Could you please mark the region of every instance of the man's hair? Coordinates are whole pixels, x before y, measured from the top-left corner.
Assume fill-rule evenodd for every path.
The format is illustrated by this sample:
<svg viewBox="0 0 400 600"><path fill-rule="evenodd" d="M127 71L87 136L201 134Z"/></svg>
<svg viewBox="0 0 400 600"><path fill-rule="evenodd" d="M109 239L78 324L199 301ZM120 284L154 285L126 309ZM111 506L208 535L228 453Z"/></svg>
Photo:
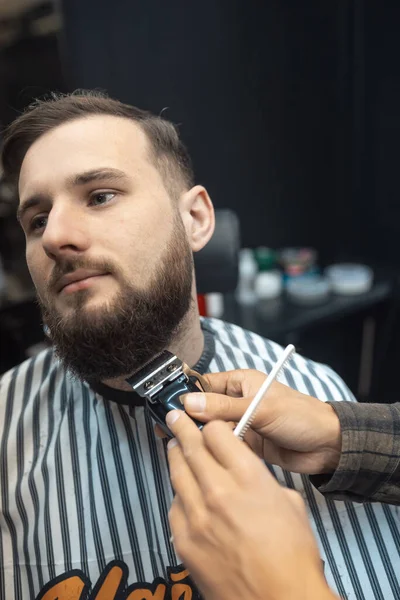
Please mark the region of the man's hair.
<svg viewBox="0 0 400 600"><path fill-rule="evenodd" d="M172 123L161 117L111 98L102 92L78 90L70 94L53 94L47 99L37 100L12 122L4 132L1 156L4 179L14 184L18 183L21 168L25 155L33 143L44 134L65 123L81 118L97 115L108 115L125 118L135 122L147 136L149 142L150 158L159 170L168 191L173 194L193 186L194 179L191 160L187 150L180 138L177 129Z"/></svg>

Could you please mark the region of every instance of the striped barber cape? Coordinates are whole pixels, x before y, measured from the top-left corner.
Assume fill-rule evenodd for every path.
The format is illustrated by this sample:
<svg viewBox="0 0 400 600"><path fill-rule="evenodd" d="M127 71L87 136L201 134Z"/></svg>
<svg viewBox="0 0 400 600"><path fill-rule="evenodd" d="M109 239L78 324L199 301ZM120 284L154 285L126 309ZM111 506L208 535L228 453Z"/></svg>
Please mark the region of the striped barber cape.
<svg viewBox="0 0 400 600"><path fill-rule="evenodd" d="M179 600L199 597L187 571L176 556L170 541L168 512L172 498L164 441L154 436L153 425L143 406L129 407L121 400L112 401L85 383L73 378L48 349L2 376L0 387L0 600L143 600L148 598ZM286 472L276 467L270 467L280 482L299 491L304 498L325 566L325 574L330 587L345 599L387 600L400 598L400 533L398 507L378 504L355 504L325 499L310 483L307 477ZM202 324L205 337L205 351L196 368L204 373L250 367L268 372L282 350L280 346L257 335L215 319L203 319ZM323 400L355 400L343 382L330 368L295 355L279 378L283 383Z"/></svg>

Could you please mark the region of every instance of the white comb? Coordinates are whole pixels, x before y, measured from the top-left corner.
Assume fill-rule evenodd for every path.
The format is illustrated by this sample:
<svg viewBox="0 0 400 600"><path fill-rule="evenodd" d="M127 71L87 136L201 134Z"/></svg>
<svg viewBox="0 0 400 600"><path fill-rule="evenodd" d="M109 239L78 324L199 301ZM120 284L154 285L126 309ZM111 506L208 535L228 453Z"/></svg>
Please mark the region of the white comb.
<svg viewBox="0 0 400 600"><path fill-rule="evenodd" d="M242 439L254 420L258 408L264 396L278 375L283 366L295 351L295 347L290 343L285 349L282 355L273 367L271 371L259 389L257 393L240 420L234 431L234 435Z"/></svg>

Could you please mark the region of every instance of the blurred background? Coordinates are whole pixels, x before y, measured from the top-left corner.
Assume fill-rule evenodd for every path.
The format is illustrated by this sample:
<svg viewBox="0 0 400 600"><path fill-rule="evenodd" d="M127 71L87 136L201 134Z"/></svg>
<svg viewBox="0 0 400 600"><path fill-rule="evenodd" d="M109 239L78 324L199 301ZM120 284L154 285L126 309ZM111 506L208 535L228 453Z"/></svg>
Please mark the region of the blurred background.
<svg viewBox="0 0 400 600"><path fill-rule="evenodd" d="M302 353L334 367L361 401L397 401L397 362L400 358L400 334L398 282L400 273L400 203L398 197L398 164L400 157L400 3L395 1L351 0L324 3L319 0L205 0L201 2L149 0L65 0L56 2L32 0L0 0L0 124L1 130L34 99L54 90L68 93L77 88L98 88L121 100L164 115L177 124L192 155L197 181L207 187L217 209L227 209L236 215L240 226L239 282L221 289L203 286L199 300L203 314L220 316L281 343L294 342ZM24 257L24 237L15 220L15 194L0 180L0 374L39 350L45 342Z"/></svg>

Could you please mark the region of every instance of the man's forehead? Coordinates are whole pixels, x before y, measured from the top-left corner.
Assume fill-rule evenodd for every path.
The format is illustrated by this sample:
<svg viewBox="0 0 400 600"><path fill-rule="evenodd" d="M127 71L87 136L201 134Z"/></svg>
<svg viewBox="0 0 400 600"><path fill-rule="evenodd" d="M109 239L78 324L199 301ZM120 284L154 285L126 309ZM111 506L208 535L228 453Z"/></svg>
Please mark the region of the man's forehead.
<svg viewBox="0 0 400 600"><path fill-rule="evenodd" d="M80 171L98 168L99 165L106 165L124 170L124 168L131 170L142 162L148 162L149 156L149 143L146 135L137 123L125 118L108 115L93 115L65 123L56 127L43 135L34 142L26 154L21 167L19 186L21 192L27 183L38 181L47 174L52 175L63 170Z"/></svg>
<svg viewBox="0 0 400 600"><path fill-rule="evenodd" d="M149 144L146 135L140 126L132 120L122 117L118 117L110 115L91 115L85 117L76 119L62 124L55 127L38 138L29 149L25 158L39 150L44 150L49 147L54 147L59 146L60 148L74 146L78 150L92 145L93 140L100 140L107 145L100 148L92 147L92 150L99 150L114 146L118 148L127 143L131 150L139 152L140 150L147 149Z"/></svg>

